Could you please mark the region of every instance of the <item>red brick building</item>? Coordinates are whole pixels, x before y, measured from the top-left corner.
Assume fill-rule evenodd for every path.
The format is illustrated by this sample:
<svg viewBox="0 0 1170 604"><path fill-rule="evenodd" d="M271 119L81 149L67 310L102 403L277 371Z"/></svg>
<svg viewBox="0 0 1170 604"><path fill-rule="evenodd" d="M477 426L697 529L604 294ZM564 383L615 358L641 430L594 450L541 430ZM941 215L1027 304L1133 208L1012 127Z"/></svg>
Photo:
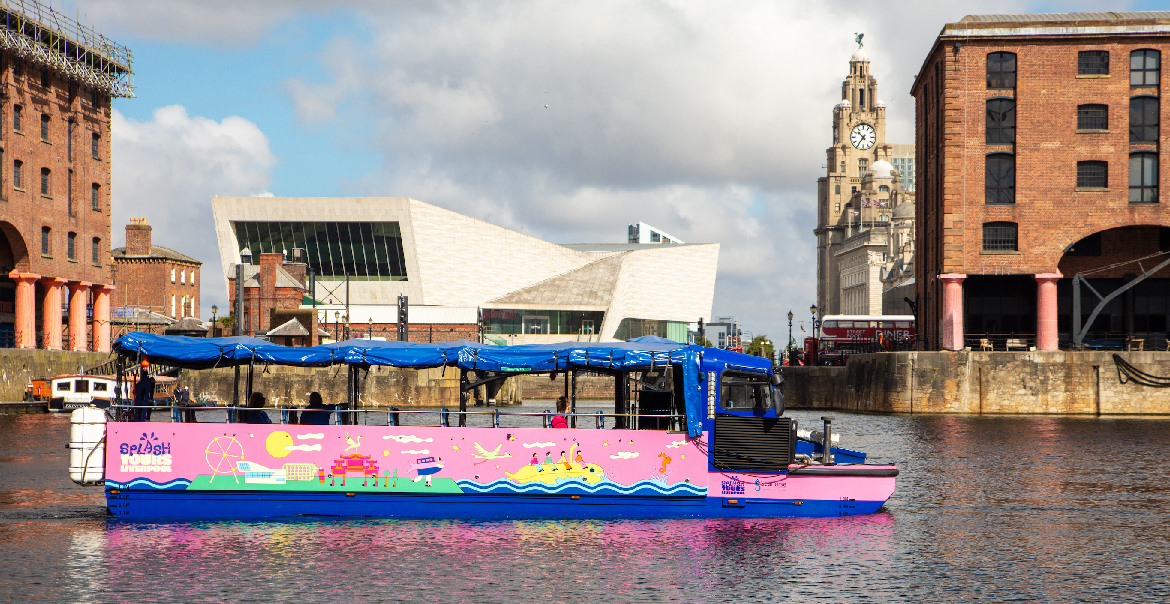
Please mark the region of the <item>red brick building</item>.
<svg viewBox="0 0 1170 604"><path fill-rule="evenodd" d="M187 317L200 318L201 262L163 246L154 245L152 241L152 229L144 218L137 218L125 227L126 247L112 249L113 278L117 288L114 298L115 312L118 316L141 311L151 311L177 321Z"/></svg>
<svg viewBox="0 0 1170 604"><path fill-rule="evenodd" d="M1079 273L1104 297L1169 257L1168 165L1161 153L1170 107L1160 96L1169 83L1161 62L1170 55L1170 12L968 16L943 28L915 81L918 194L916 278L920 335L925 349L1004 348L1009 343L1048 351L1072 344L1074 324L1072 277ZM1153 274L1104 306L1087 330L1087 342L1109 347L1128 341L1164 346L1170 307L1170 271ZM1099 299L1082 286L1081 323L1085 326Z"/></svg>
<svg viewBox="0 0 1170 604"><path fill-rule="evenodd" d="M110 296L113 290L110 268L110 97L132 97L130 51L33 0L21 4L24 15L7 4L0 7L0 175L0 346L10 347L109 351L110 341Z"/></svg>
<svg viewBox="0 0 1170 604"><path fill-rule="evenodd" d="M306 275L307 265L303 263L285 261L283 253L263 253L258 255L259 264L245 264L242 326L243 334L254 337L283 326L293 319L303 302L307 291ZM309 312L306 317L297 319L305 333L294 336L305 339L289 340L287 335L282 335L277 343L292 345L315 345L319 343L315 313ZM229 301L236 301L236 278L229 274L228 285ZM280 333L293 334L287 328Z"/></svg>

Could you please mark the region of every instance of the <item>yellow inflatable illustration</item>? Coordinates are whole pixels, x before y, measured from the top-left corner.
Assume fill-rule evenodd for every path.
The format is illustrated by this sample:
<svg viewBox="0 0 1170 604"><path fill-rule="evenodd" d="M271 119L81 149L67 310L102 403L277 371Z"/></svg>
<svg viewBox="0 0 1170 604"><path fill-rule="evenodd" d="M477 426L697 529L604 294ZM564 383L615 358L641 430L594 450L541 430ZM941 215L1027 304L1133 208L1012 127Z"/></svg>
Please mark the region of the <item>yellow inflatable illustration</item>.
<svg viewBox="0 0 1170 604"><path fill-rule="evenodd" d="M514 473L504 473L509 479L520 484L526 484L530 482L541 482L553 486L560 482L577 479L581 480L590 485L596 484L604 478L604 469L597 464L584 462L580 455L576 454L577 444L573 443L567 458L563 450L558 461L552 461L551 452L547 454L544 463L540 463L536 453L528 464Z"/></svg>

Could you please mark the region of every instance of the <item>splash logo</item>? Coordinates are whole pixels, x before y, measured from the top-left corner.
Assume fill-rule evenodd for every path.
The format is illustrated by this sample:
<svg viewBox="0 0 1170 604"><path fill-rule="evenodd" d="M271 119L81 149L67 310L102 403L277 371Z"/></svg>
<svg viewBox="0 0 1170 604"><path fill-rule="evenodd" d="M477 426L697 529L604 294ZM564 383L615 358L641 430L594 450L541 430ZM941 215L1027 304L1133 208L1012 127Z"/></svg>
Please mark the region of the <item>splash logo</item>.
<svg viewBox="0 0 1170 604"><path fill-rule="evenodd" d="M137 443L121 443L119 452L121 464L119 469L123 472L171 472L172 457L171 452L171 444L166 442L160 442L153 432L148 434L144 432Z"/></svg>
<svg viewBox="0 0 1170 604"><path fill-rule="evenodd" d="M722 493L726 495L741 495L745 494L744 482L735 477L731 477L730 480L721 481Z"/></svg>

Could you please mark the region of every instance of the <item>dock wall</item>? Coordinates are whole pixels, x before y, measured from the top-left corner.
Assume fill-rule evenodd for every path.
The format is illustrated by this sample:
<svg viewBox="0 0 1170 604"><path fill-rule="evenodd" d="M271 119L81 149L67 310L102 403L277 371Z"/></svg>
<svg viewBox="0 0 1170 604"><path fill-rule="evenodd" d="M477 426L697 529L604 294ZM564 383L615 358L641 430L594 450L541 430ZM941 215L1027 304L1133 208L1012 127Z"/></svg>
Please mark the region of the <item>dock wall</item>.
<svg viewBox="0 0 1170 604"><path fill-rule="evenodd" d="M784 367L786 404L795 409L831 409L894 413L1170 415L1170 388L1155 388L1120 379L1112 352L945 352L882 353L853 355L845 367ZM1120 352L1121 357L1142 371L1159 376L1170 376L1170 352Z"/></svg>

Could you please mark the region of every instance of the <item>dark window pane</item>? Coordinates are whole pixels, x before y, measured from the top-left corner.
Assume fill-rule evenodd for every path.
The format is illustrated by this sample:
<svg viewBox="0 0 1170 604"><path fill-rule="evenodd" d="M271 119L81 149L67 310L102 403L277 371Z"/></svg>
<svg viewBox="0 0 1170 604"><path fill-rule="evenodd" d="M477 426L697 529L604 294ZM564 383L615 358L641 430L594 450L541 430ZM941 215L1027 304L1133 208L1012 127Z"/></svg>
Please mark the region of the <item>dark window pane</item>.
<svg viewBox="0 0 1170 604"><path fill-rule="evenodd" d="M1016 57L1015 53L1000 52L989 54L987 58L987 89L1016 89Z"/></svg>
<svg viewBox="0 0 1170 604"><path fill-rule="evenodd" d="M1130 76L1131 80L1131 86L1157 86L1159 82L1160 66L1160 54L1157 50L1135 50L1131 54Z"/></svg>
<svg viewBox="0 0 1170 604"><path fill-rule="evenodd" d="M1109 55L1108 51L1080 51L1078 57L1078 74L1083 75L1097 75L1109 73Z"/></svg>
<svg viewBox="0 0 1170 604"><path fill-rule="evenodd" d="M402 256L401 236L397 223L375 223L357 222L353 223L249 222L236 222L237 244L241 249L248 247L256 257L260 253L280 253L297 248L305 249L307 264L319 278L329 280L342 279L348 270L349 276L370 279L402 280L406 278L405 265Z"/></svg>
<svg viewBox="0 0 1170 604"><path fill-rule="evenodd" d="M1001 153L988 155L986 159L985 170L986 204L1015 204L1014 190L1015 172L1014 155Z"/></svg>
<svg viewBox="0 0 1170 604"><path fill-rule="evenodd" d="M1082 161L1077 163L1077 182L1076 186L1079 188L1104 188L1108 186L1107 171L1107 163L1102 161Z"/></svg>
<svg viewBox="0 0 1170 604"><path fill-rule="evenodd" d="M1130 100L1130 141L1139 142L1157 142L1159 126L1159 106L1158 99L1151 97L1135 97Z"/></svg>
<svg viewBox="0 0 1170 604"><path fill-rule="evenodd" d="M1158 174L1157 155L1153 153L1135 153L1130 155L1129 198L1130 203L1153 203L1158 202Z"/></svg>
<svg viewBox="0 0 1170 604"><path fill-rule="evenodd" d="M1084 130L1104 130L1108 129L1108 106L1103 104L1087 104L1078 106L1078 118L1077 129Z"/></svg>
<svg viewBox="0 0 1170 604"><path fill-rule="evenodd" d="M1018 227L1016 223L1006 222L992 222L983 225L983 251L1018 251Z"/></svg>
<svg viewBox="0 0 1170 604"><path fill-rule="evenodd" d="M987 102L986 143L1001 144L1015 143L1015 99L992 99Z"/></svg>

